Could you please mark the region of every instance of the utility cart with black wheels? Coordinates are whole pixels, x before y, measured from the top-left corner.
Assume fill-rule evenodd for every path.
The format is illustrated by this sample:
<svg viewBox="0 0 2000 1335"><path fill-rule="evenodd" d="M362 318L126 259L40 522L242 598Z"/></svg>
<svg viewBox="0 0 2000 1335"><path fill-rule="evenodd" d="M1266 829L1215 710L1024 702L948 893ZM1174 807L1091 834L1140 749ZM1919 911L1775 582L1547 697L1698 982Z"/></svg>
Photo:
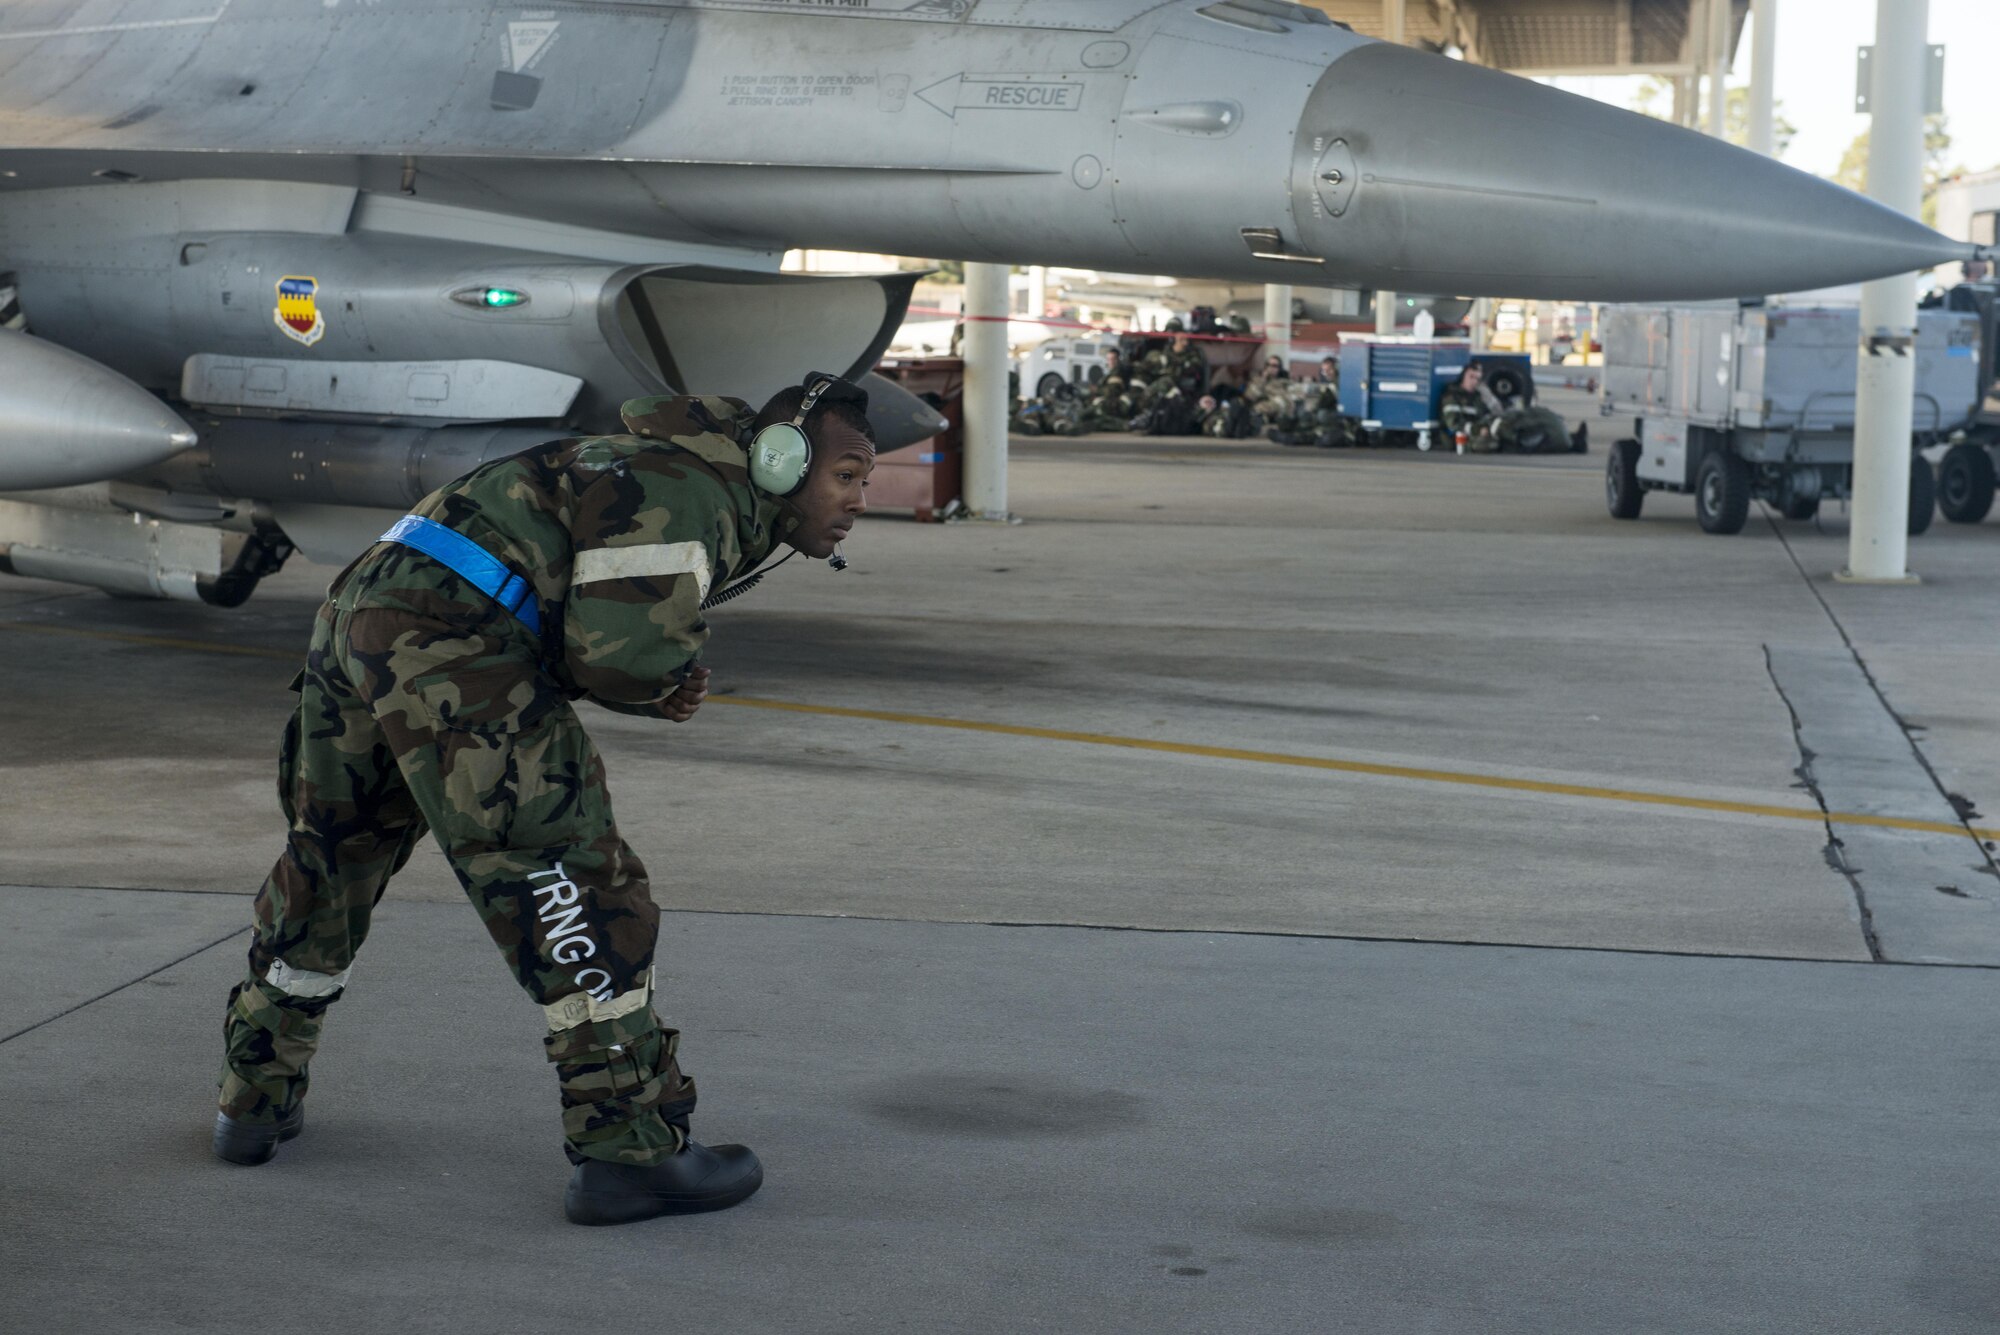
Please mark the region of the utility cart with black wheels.
<svg viewBox="0 0 2000 1335"><path fill-rule="evenodd" d="M1630 305L1605 308L1602 323L1605 358L1601 411L1605 417L1630 417L1631 432L1611 445L1606 472L1607 509L1617 519L1637 519L1649 491L1691 494L1698 524L1708 534L1740 533L1755 501L1762 501L1790 520L1812 520L1825 500L1851 497L1859 317L1857 307L1755 302L1672 306ZM1979 396L1979 316L1950 310L1921 311L1917 337L1909 532L1927 530L1936 506L1937 482L1920 449L1939 442L1968 419ZM1977 492L1976 475L1965 488Z"/></svg>
<svg viewBox="0 0 2000 1335"><path fill-rule="evenodd" d="M1996 463L2000 463L2000 285L1990 282L1960 284L1927 300L1927 304L1978 316L1982 330L1978 356L1980 393L1974 414L1953 437L1937 463L1938 509L1945 518L1953 523L1978 524L1992 511L1995 497Z"/></svg>
<svg viewBox="0 0 2000 1335"><path fill-rule="evenodd" d="M1996 468L1993 455L1994 445L1983 439L1966 439L1952 445L1937 464L1938 505L1945 518L1956 523L1980 523L1991 510L1995 498Z"/></svg>

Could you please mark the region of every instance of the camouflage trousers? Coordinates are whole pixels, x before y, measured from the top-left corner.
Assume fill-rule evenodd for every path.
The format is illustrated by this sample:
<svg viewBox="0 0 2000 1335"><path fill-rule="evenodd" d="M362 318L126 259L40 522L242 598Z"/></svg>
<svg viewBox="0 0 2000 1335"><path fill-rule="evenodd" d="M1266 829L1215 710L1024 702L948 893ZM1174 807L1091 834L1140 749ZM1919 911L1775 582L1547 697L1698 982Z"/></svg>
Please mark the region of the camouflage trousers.
<svg viewBox="0 0 2000 1335"><path fill-rule="evenodd" d="M494 606L458 624L395 608L343 606L337 598L321 609L281 752L280 799L291 826L285 849L256 897L247 977L229 995L219 1106L236 1119L257 1124L284 1117L304 1096L325 1012L341 996L387 882L431 831L518 982L548 1014L547 1057L556 1067L569 1157L656 1164L683 1144L696 1090L676 1063L677 1032L663 1027L652 1006L651 978L658 919L643 864L618 834L606 792L603 764L568 702L537 666L537 648L527 630Z"/></svg>

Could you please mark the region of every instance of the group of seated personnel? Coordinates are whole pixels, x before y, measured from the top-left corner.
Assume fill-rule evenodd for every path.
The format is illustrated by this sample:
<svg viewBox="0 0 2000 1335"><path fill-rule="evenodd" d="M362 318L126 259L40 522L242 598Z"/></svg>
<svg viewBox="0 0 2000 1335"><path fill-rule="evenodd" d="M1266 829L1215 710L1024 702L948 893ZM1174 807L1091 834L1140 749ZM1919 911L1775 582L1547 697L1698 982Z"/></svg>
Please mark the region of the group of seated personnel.
<svg viewBox="0 0 2000 1335"><path fill-rule="evenodd" d="M1282 358L1271 355L1240 392L1211 392L1209 361L1174 319L1167 326L1171 344L1148 351L1130 371L1116 348L1106 350L1102 376L1080 397L1067 391L1022 402L1015 398L1010 425L1015 434L1073 436L1099 432L1226 438L1265 436L1278 444L1332 447L1358 444L1363 439L1359 421L1340 412L1338 361L1331 355L1323 358L1312 382L1294 382ZM1448 446L1463 432L1467 451L1559 452L1577 448L1558 414L1534 405L1509 406L1483 383L1483 368L1474 362L1441 395L1439 415Z"/></svg>
<svg viewBox="0 0 2000 1335"><path fill-rule="evenodd" d="M1074 436L1096 431L1168 435L1198 434L1201 429L1200 404L1209 388L1210 368L1206 354L1188 338L1181 320L1170 320L1165 331L1173 336L1168 346L1154 347L1129 368L1117 348L1107 349L1102 374L1080 398L1068 390L1016 404L1010 425L1017 434Z"/></svg>

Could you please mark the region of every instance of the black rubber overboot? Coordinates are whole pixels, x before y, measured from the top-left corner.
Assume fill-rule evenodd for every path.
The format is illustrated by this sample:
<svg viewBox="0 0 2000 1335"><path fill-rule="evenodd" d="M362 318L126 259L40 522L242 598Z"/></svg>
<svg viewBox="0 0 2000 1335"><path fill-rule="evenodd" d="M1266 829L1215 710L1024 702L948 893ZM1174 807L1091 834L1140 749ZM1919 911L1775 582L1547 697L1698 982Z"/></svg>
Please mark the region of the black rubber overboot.
<svg viewBox="0 0 2000 1335"><path fill-rule="evenodd" d="M613 1225L673 1214L688 1214L726 1209L748 1198L762 1185L763 1171L755 1153L740 1144L708 1147L690 1141L676 1154L658 1165L644 1166L589 1158L577 1166L565 1194L565 1213L570 1222L586 1225Z"/></svg>

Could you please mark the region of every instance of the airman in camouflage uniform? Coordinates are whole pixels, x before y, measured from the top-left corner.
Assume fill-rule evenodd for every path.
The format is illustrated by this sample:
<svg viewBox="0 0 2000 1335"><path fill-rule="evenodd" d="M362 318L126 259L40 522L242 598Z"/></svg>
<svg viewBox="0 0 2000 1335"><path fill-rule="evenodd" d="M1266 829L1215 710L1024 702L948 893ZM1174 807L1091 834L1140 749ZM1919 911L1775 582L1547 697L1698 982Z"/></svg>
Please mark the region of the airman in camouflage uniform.
<svg viewBox="0 0 2000 1335"><path fill-rule="evenodd" d="M1177 385L1184 394L1197 398L1208 392L1210 377L1210 365L1206 353L1183 334L1173 340L1169 354L1171 372Z"/></svg>
<svg viewBox="0 0 2000 1335"><path fill-rule="evenodd" d="M1118 348L1106 349L1103 376L1094 384L1085 405L1082 421L1087 430L1126 432L1132 419L1141 409L1131 390Z"/></svg>
<svg viewBox="0 0 2000 1335"><path fill-rule="evenodd" d="M1470 452L1495 452L1506 450L1528 453L1566 452L1573 448L1573 440L1560 416L1547 408L1524 404L1508 407L1483 382L1483 372L1477 363L1468 366L1459 380L1444 390L1440 398L1439 418L1448 436L1463 430L1467 436L1465 448Z"/></svg>
<svg viewBox="0 0 2000 1335"><path fill-rule="evenodd" d="M1321 359L1318 372L1310 382L1287 382L1290 396L1286 413L1274 422L1268 435L1275 442L1288 445L1314 445L1324 448L1351 446L1360 443L1362 437L1358 421L1343 414L1340 407L1338 361L1330 355Z"/></svg>
<svg viewBox="0 0 2000 1335"><path fill-rule="evenodd" d="M1497 397L1483 383L1483 369L1476 363L1468 364L1458 380L1445 388L1440 397L1439 420L1448 439L1454 440L1463 433L1465 451L1478 453L1495 452L1499 446L1492 433L1492 423L1504 409Z"/></svg>
<svg viewBox="0 0 2000 1335"><path fill-rule="evenodd" d="M1252 378L1245 392L1256 411L1268 422L1280 421L1291 413L1294 403L1290 388L1292 382L1284 363L1277 355L1269 356L1259 373Z"/></svg>
<svg viewBox="0 0 2000 1335"><path fill-rule="evenodd" d="M652 984L658 915L644 865L614 823L602 762L572 707L581 698L629 714L685 722L705 696L703 599L761 564L782 542L810 556L828 556L860 513L873 447L854 402L822 402L805 425L816 453L802 490L783 501L752 484L746 444L756 424L793 420L802 392L790 389L757 414L737 399L671 397L626 404L627 435L563 440L485 465L430 496L413 511L472 541L527 582L544 613L541 634L444 562L402 543L378 542L340 574L319 614L281 753L279 796L291 828L286 848L256 898L248 973L229 996L215 1151L234 1162L261 1163L298 1130L324 1014L341 995L387 882L429 830L519 982L547 1014L546 1058L556 1066L567 1152L578 1168L567 1203L572 1219L593 1224L735 1204L762 1181L755 1157L740 1146L704 1147L687 1140L696 1089L677 1064L678 1035L656 1016Z"/></svg>
<svg viewBox="0 0 2000 1335"><path fill-rule="evenodd" d="M1148 401L1155 399L1177 388L1174 363L1168 348L1157 346L1151 348L1140 357L1137 366L1136 384L1142 387Z"/></svg>
<svg viewBox="0 0 2000 1335"><path fill-rule="evenodd" d="M1009 428L1012 433L1031 437L1049 435L1067 437L1075 437L1087 434L1084 407L1080 400L1069 394L1060 393L1052 395L1039 396L1021 405L1010 415Z"/></svg>

